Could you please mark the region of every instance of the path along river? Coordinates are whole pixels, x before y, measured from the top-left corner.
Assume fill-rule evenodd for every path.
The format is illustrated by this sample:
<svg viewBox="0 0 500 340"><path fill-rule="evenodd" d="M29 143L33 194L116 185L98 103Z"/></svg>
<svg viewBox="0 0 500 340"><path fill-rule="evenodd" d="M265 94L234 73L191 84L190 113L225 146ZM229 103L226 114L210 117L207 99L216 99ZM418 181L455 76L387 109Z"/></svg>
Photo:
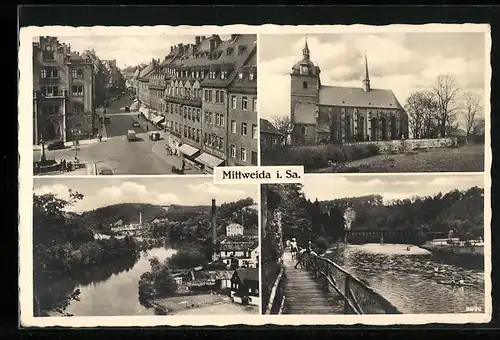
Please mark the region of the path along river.
<svg viewBox="0 0 500 340"><path fill-rule="evenodd" d="M118 272L112 275L104 281L81 284L76 287L81 290L80 301L73 301L65 311L76 316L124 316L147 315L154 315L154 308L147 308L140 304L138 296L138 283L141 275L150 270L149 258L157 257L162 261L176 253L176 250L162 247L158 247L141 253L139 260L130 268Z"/></svg>
<svg viewBox="0 0 500 340"><path fill-rule="evenodd" d="M403 313L465 313L467 308L479 308L484 311L485 296L484 283L484 271L480 270L467 269L459 266L442 263L422 249L412 245L409 252L406 245L377 244L367 244L365 245L351 245L334 247L327 251L326 255L349 272L363 280L396 306ZM455 286L441 283L440 282L461 281L467 284L467 286Z"/></svg>

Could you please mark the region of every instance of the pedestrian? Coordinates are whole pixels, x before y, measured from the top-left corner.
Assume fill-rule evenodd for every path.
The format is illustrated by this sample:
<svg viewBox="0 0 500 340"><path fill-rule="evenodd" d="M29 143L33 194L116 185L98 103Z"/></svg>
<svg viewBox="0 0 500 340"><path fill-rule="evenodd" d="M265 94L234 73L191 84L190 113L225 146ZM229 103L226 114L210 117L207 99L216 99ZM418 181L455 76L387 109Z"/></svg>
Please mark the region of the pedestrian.
<svg viewBox="0 0 500 340"><path fill-rule="evenodd" d="M146 125L146 130L149 131L149 125Z"/></svg>
<svg viewBox="0 0 500 340"><path fill-rule="evenodd" d="M295 238L292 238L292 241L290 243L290 250L292 258L293 259L295 259L298 248L297 243Z"/></svg>
<svg viewBox="0 0 500 340"><path fill-rule="evenodd" d="M182 161L182 171L186 170L185 169L186 164L184 158Z"/></svg>
<svg viewBox="0 0 500 340"><path fill-rule="evenodd" d="M64 166L64 162L63 159L61 159L60 164L60 172L64 172L65 170Z"/></svg>
<svg viewBox="0 0 500 340"><path fill-rule="evenodd" d="M67 166L66 161L64 158L62 161L63 165L63 169L65 169L62 171L67 171Z"/></svg>
<svg viewBox="0 0 500 340"><path fill-rule="evenodd" d="M303 249L300 250L297 254L297 260L298 258L296 265L294 266L295 270L299 264L302 266L303 266L303 262L305 258L306 254L310 254L313 252L312 249L312 243L313 242L309 241L307 247Z"/></svg>

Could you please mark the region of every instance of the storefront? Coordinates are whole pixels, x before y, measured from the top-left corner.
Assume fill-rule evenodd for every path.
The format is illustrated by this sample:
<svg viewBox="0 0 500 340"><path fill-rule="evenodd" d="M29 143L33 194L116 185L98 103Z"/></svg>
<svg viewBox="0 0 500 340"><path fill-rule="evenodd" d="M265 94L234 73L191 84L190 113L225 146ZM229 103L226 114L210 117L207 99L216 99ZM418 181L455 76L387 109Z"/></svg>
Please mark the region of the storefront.
<svg viewBox="0 0 500 340"><path fill-rule="evenodd" d="M207 173L213 173L213 170L215 167L223 165L225 162L224 160L214 156L207 153L202 153L197 157L195 158L195 162L199 163L203 165L203 170Z"/></svg>

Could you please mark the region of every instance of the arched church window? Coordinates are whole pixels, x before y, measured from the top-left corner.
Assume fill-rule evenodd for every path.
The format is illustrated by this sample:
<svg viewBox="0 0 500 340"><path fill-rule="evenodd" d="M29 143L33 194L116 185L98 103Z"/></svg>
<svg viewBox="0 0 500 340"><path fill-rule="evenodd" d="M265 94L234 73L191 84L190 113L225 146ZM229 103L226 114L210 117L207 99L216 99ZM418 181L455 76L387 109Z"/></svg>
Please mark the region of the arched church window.
<svg viewBox="0 0 500 340"><path fill-rule="evenodd" d="M303 89L307 89L308 87L308 85L306 81L305 81L302 83Z"/></svg>

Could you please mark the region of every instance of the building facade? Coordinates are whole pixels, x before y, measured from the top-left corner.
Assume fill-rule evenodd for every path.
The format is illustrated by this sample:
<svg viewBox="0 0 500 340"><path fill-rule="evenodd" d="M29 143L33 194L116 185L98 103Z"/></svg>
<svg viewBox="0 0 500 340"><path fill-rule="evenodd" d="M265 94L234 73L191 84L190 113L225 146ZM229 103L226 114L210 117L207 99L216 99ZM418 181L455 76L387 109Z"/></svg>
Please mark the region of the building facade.
<svg viewBox="0 0 500 340"><path fill-rule="evenodd" d="M57 140L69 141L79 139L91 138L97 132L95 128L95 78L93 62L78 53L72 51L70 46L59 42L56 37L40 37L38 41L33 43L33 86L34 92L33 119L33 140L36 145L42 140L46 141Z"/></svg>
<svg viewBox="0 0 500 340"><path fill-rule="evenodd" d="M165 128L168 134L167 144L179 153L188 161L204 169L206 173L211 173L215 166L232 164L248 165L257 160L257 143L252 141L253 130L257 125L256 102L256 35L231 35L230 40L224 41L217 35L196 36L193 44L180 44L171 47L171 51L160 65L158 75L165 82L163 112L165 119ZM230 120L243 127L246 134L242 138L240 129L237 136L230 136ZM233 108L229 106L233 96L238 104ZM231 144L234 150L239 149L239 159L236 152L231 158ZM154 85L155 90L162 91L161 86ZM151 92L148 99L151 103Z"/></svg>
<svg viewBox="0 0 500 340"><path fill-rule="evenodd" d="M243 226L237 223L230 223L226 228L226 236L235 236L242 235L244 234L244 230Z"/></svg>
<svg viewBox="0 0 500 340"><path fill-rule="evenodd" d="M408 138L408 116L398 101L392 90L371 88L367 59L365 55L365 75L360 88L321 85L320 68L313 63L310 58L310 52L306 40L301 60L293 66L291 74L291 120L294 125L292 136L292 144L344 143L366 141L393 140L397 139Z"/></svg>
<svg viewBox="0 0 500 340"><path fill-rule="evenodd" d="M245 304L256 305L260 305L259 290L260 290L259 271L257 268L240 268L236 269L231 278L231 299L235 302Z"/></svg>

